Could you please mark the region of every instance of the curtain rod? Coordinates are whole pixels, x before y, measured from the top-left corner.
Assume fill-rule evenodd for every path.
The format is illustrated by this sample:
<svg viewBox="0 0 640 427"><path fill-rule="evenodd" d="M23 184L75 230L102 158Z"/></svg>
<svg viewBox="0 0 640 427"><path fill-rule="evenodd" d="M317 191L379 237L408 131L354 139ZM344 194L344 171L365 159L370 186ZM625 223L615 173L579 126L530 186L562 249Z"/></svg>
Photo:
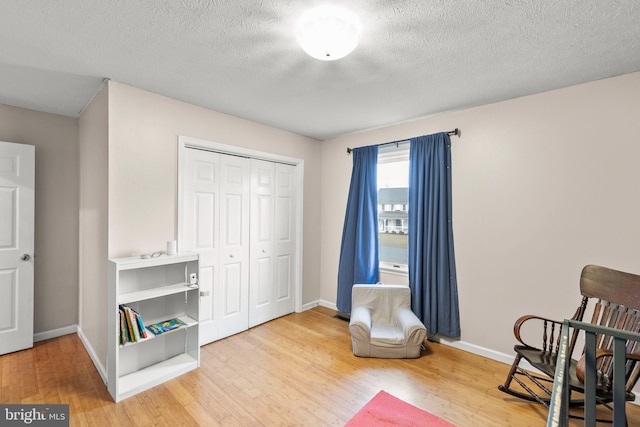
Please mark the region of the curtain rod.
<svg viewBox="0 0 640 427"><path fill-rule="evenodd" d="M380 146L383 146L392 144L396 144L410 140L412 138L408 138L404 139L395 141L378 144L376 145ZM455 135L460 136L461 132L460 132L459 128L455 128L454 130L446 132L449 136L451 136ZM351 148L347 148L347 154L351 154L352 150Z"/></svg>

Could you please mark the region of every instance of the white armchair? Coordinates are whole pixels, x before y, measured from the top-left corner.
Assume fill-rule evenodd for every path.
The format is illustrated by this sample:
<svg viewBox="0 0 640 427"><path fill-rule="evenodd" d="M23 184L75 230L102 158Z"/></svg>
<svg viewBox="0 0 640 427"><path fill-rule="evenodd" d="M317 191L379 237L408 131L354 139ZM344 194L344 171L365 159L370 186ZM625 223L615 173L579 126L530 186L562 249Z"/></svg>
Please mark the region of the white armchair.
<svg viewBox="0 0 640 427"><path fill-rule="evenodd" d="M352 339L353 352L356 356L365 357L388 358L416 358L420 356L421 347L427 334L426 328L411 309L411 291L407 286L378 284L374 285L354 285L352 291L352 308L349 328Z"/></svg>

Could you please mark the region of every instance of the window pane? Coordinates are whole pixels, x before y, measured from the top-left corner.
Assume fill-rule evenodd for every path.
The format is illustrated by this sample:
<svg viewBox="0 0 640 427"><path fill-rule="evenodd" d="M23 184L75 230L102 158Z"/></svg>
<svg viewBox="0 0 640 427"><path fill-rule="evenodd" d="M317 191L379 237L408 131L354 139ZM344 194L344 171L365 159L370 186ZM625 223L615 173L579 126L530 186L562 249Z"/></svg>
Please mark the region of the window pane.
<svg viewBox="0 0 640 427"><path fill-rule="evenodd" d="M380 263L387 263L393 265L406 266L408 262L408 172L408 161L406 157L402 158L384 159L382 154L378 166L378 201L379 247Z"/></svg>

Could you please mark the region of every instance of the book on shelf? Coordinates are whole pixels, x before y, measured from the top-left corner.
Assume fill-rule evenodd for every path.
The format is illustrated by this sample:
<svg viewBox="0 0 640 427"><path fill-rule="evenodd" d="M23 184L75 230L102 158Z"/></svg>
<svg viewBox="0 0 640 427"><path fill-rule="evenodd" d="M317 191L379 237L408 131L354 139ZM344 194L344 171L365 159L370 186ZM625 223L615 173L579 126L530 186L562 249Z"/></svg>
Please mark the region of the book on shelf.
<svg viewBox="0 0 640 427"><path fill-rule="evenodd" d="M181 320L177 318L167 320L146 326L153 334L157 335L171 331L186 326L187 324Z"/></svg>
<svg viewBox="0 0 640 427"><path fill-rule="evenodd" d="M128 335L127 329L126 329L124 317L124 313L122 309L120 309L119 312L119 326L120 330L119 337L119 344L122 345L126 344L128 341L127 337Z"/></svg>
<svg viewBox="0 0 640 427"><path fill-rule="evenodd" d="M121 346L127 343L132 343L148 337L148 335L143 323L142 318L138 312L131 308L125 305L119 305L120 333L119 342Z"/></svg>

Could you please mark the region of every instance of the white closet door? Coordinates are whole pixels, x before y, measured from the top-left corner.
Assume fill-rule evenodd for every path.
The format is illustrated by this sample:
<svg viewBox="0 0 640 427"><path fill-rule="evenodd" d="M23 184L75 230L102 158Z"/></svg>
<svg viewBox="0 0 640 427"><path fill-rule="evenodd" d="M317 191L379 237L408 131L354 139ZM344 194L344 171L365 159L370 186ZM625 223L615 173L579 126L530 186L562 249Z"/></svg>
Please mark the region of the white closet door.
<svg viewBox="0 0 640 427"><path fill-rule="evenodd" d="M218 299L221 314L220 323L220 333L222 337L228 336L248 329L249 307L249 234L250 226L249 222L250 186L250 160L246 158L226 155L221 155L220 216L220 283Z"/></svg>
<svg viewBox="0 0 640 427"><path fill-rule="evenodd" d="M250 274L251 278L250 295L250 306L249 325L252 327L277 317L275 310L275 294L274 290L275 282L275 232L274 228L275 222L275 163L271 162L252 159L251 164L252 183L251 190L251 251Z"/></svg>
<svg viewBox="0 0 640 427"><path fill-rule="evenodd" d="M181 251L192 251L199 254L199 282L201 299L200 304L200 324L199 329L201 346L216 340L220 337L218 325L220 309L216 309L215 305L218 299L215 294L216 287L219 283L219 260L220 256L219 243L220 220L219 216L220 202L220 155L216 153L194 149L186 149L185 154L185 166L183 192L183 238L181 242Z"/></svg>
<svg viewBox="0 0 640 427"><path fill-rule="evenodd" d="M181 250L200 253L200 341L202 345L245 330L256 325L293 312L295 308L294 288L296 269L296 166L288 165L195 149L186 149L184 165L182 231Z"/></svg>
<svg viewBox="0 0 640 427"><path fill-rule="evenodd" d="M275 295L275 307L273 313L275 318L294 312L295 306L295 295L294 288L296 273L296 218L297 170L296 166L277 163L275 167L275 232L275 285L274 289Z"/></svg>
<svg viewBox="0 0 640 427"><path fill-rule="evenodd" d="M295 211L295 198L296 166L257 160L252 160L251 235L251 259L250 312L249 323L250 327L293 312L295 307L295 303L293 287L295 274L295 232L296 228Z"/></svg>

